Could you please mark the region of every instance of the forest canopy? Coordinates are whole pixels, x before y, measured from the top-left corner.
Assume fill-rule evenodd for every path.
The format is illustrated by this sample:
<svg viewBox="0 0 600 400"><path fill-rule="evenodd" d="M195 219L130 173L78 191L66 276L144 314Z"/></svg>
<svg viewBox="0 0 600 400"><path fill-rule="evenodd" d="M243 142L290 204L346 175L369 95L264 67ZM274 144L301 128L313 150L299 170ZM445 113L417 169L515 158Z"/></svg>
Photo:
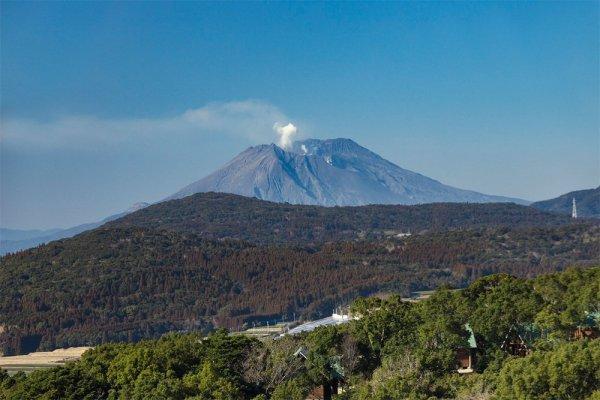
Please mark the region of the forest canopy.
<svg viewBox="0 0 600 400"><path fill-rule="evenodd" d="M106 227L137 227L197 234L211 239L230 238L241 239L257 244L311 244L334 241L347 241L359 238L374 239L401 233L416 233L463 229L556 227L575 223L569 216L544 212L534 208L510 203L437 203L414 205L377 205L330 207L276 203L232 194L208 192L192 195L181 199L162 202L148 207L109 223ZM598 220L586 220L581 223L598 223Z"/></svg>
<svg viewBox="0 0 600 400"><path fill-rule="evenodd" d="M502 274L480 278L462 291L439 289L429 298L418 303L402 301L399 296L361 298L353 303L352 310L359 318L345 325L323 327L309 333L262 341L218 330L204 337L197 334L169 334L157 340L146 340L133 344L104 344L85 353L81 360L50 369L12 376L0 372L0 399L44 398L49 399L230 399L247 399L302 400L317 386L339 381L347 389L333 398L338 400L397 399L554 399L597 399L600 392L600 339L576 339L572 334L575 329L589 322L589 314L600 312L600 267L586 269L572 268L564 272L545 275L529 280ZM533 327L541 333L531 342L529 354L519 358L502 349L502 344L510 330L526 326ZM474 373L463 375L457 373L457 350L467 346L471 333L464 327L468 322L477 341L477 361ZM590 329L600 329L596 319ZM298 357L298 349L303 349L305 357Z"/></svg>
<svg viewBox="0 0 600 400"><path fill-rule="evenodd" d="M461 288L481 276L502 272L524 277L560 270L568 265L591 265L600 261L600 226L578 224L547 228L494 228L447 231L382 240L362 240L301 246L279 245L257 245L237 240L209 240L196 234L138 228L101 228L0 259L0 325L5 325L5 332L0 335L0 350L6 354L25 353L38 349L99 344L111 341L135 341L145 338L156 338L168 331L208 331L219 326L237 330L257 322L291 319L294 314L310 319L329 315L335 306L349 303L357 297L381 293L398 293L407 297L413 291L448 285Z"/></svg>

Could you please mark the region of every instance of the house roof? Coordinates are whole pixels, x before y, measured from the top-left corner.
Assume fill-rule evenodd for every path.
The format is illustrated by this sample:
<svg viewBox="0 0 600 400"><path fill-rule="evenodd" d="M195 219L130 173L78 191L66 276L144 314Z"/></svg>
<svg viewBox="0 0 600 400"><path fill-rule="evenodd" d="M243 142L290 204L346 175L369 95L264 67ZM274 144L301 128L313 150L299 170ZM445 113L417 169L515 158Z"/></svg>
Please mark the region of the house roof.
<svg viewBox="0 0 600 400"><path fill-rule="evenodd" d="M475 336L470 324L466 323L464 327L469 333L468 343L470 348L477 348L477 345Z"/></svg>
<svg viewBox="0 0 600 400"><path fill-rule="evenodd" d="M345 378L345 373L343 368L341 364L341 357L339 356L335 356L330 359L330 365L332 369L334 378L340 380L346 379Z"/></svg>
<svg viewBox="0 0 600 400"><path fill-rule="evenodd" d="M516 334L518 337L528 348L532 346L536 340L540 339L544 332L535 325L531 323L526 324L520 324L516 326L512 326L507 334L505 339L502 345L503 349L512 334Z"/></svg>
<svg viewBox="0 0 600 400"><path fill-rule="evenodd" d="M586 318L585 318L583 326L590 327L600 326L600 312L586 312Z"/></svg>
<svg viewBox="0 0 600 400"><path fill-rule="evenodd" d="M312 331L321 326L325 326L338 325L347 323L352 319L347 315L332 314L334 315L325 318L313 321L308 322L304 324L298 326L281 335L282 337L286 334L294 335L299 333Z"/></svg>
<svg viewBox="0 0 600 400"><path fill-rule="evenodd" d="M331 356L328 360L329 365L332 371L332 376L336 379L341 380L345 379L345 373L343 368L341 364L341 356ZM294 357L301 357L307 360L308 358L308 349L301 345L294 353Z"/></svg>

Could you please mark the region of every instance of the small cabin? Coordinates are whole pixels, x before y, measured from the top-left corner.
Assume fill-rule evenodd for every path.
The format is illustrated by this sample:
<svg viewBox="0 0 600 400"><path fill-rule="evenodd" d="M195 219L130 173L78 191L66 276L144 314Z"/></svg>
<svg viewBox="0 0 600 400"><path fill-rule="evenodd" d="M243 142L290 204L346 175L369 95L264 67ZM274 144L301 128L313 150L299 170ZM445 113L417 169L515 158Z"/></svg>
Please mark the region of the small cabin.
<svg viewBox="0 0 600 400"><path fill-rule="evenodd" d="M306 397L306 400L331 400L333 395L341 394L341 387L345 378L342 366L341 365L339 357L331 357L329 361L329 367L331 368L333 379L324 376L323 382L319 385L313 388ZM307 354L307 349L301 346L294 354L295 357L300 357L306 360L308 359Z"/></svg>
<svg viewBox="0 0 600 400"><path fill-rule="evenodd" d="M312 389L307 396L305 400L330 400L334 394L339 394L338 389L339 384L336 380L332 382L324 383Z"/></svg>
<svg viewBox="0 0 600 400"><path fill-rule="evenodd" d="M600 312L587 312L585 320L572 332L572 337L574 340L589 339L596 339L600 337Z"/></svg>
<svg viewBox="0 0 600 400"><path fill-rule="evenodd" d="M513 356L523 357L529 355L532 351L534 342L541 337L542 332L532 324L527 324L525 325L513 326L507 334L501 346L501 349Z"/></svg>
<svg viewBox="0 0 600 400"><path fill-rule="evenodd" d="M477 349L477 345L474 333L472 329L469 324L465 324L465 329L469 334L468 343L468 347L461 348L457 349L456 356L458 367L457 372L461 374L465 374L474 372L474 367Z"/></svg>

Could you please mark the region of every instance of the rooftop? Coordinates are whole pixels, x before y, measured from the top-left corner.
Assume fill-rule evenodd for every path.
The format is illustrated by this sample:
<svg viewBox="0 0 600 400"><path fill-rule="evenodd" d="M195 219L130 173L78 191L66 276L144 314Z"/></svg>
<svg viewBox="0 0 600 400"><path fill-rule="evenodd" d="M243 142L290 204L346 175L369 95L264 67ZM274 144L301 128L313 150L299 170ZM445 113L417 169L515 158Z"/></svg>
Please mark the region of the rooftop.
<svg viewBox="0 0 600 400"><path fill-rule="evenodd" d="M325 318L313 321L308 322L300 325L290 330L286 333L293 335L298 334L302 332L308 332L313 330L321 326L327 326L338 325L346 323L351 320L350 316L345 314L335 314L335 313L330 316Z"/></svg>

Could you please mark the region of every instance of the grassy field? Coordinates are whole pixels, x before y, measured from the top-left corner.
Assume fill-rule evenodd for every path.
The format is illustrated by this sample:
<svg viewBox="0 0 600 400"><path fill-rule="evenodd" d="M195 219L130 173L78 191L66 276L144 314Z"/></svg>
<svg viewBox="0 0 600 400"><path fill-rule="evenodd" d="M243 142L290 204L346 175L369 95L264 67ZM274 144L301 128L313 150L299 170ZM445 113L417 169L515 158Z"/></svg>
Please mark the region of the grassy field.
<svg viewBox="0 0 600 400"><path fill-rule="evenodd" d="M36 352L24 355L0 357L0 368L4 369L11 375L21 371L28 373L38 369L50 368L55 366L62 365L69 361L79 359L84 352L91 347L72 347L74 348L59 349L49 352Z"/></svg>

